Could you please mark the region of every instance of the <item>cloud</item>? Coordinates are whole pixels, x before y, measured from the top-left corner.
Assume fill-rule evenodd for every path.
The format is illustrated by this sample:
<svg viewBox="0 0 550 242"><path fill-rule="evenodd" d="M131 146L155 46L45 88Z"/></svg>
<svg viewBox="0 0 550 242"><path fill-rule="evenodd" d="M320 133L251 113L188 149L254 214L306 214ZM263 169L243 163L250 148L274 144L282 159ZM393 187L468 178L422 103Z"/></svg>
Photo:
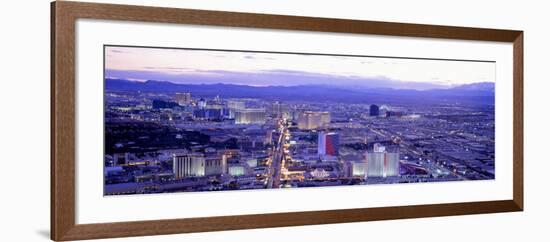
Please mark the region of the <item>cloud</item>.
<svg viewBox="0 0 550 242"><path fill-rule="evenodd" d="M128 51L117 49L109 49L109 52L116 53L130 53L132 52Z"/></svg>
<svg viewBox="0 0 550 242"><path fill-rule="evenodd" d="M155 67L145 66L147 67L143 67L143 69L150 70L181 70L192 71L197 70L192 68L178 67Z"/></svg>

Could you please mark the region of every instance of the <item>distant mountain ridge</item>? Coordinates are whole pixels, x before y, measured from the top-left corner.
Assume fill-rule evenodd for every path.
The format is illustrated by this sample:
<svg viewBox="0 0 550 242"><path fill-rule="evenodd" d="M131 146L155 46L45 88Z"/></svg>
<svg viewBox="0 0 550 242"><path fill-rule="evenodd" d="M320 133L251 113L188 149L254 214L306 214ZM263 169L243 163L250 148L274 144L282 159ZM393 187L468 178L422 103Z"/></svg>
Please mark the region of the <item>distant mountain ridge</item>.
<svg viewBox="0 0 550 242"><path fill-rule="evenodd" d="M495 83L487 82L482 82L480 83L466 84L458 86L451 88L454 90L474 91L484 91L493 92L494 94L495 88Z"/></svg>
<svg viewBox="0 0 550 242"><path fill-rule="evenodd" d="M170 82L150 80L144 82L121 79L114 79L109 78L105 79L105 90L116 91L134 91L171 93L178 92L191 92L193 96L208 97L219 95L223 97L242 98L261 98L269 100L295 100L351 102L382 102L390 100L401 101L422 101L420 99L431 101L443 99L482 102L494 102L494 83L485 82L458 86L447 89L416 90L408 89L375 88L353 87L339 87L327 85L272 86L256 86L225 84L220 83L216 84L179 84Z"/></svg>

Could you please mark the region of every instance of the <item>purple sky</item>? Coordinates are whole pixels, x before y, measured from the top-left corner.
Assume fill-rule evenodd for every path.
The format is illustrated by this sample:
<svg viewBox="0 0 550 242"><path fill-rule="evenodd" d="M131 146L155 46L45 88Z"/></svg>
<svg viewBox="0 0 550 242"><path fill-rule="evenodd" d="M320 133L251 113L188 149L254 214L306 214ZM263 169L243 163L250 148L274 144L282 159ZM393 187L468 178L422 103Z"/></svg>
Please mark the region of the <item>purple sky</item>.
<svg viewBox="0 0 550 242"><path fill-rule="evenodd" d="M148 80L168 81L178 83L201 84L222 83L258 86L277 85L283 86L302 85L329 85L366 86L417 89L425 89L447 87L482 82L495 82L494 62L449 61L387 58L289 54L198 50L125 47L115 47L107 46L105 53L106 77L143 81Z"/></svg>

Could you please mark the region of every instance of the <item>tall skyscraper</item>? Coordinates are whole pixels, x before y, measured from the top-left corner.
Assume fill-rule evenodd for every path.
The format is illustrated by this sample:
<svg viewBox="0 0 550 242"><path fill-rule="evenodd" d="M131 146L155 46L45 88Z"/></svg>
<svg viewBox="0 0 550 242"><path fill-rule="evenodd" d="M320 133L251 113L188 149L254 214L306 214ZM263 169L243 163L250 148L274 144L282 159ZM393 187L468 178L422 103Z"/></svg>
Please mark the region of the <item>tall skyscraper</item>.
<svg viewBox="0 0 550 242"><path fill-rule="evenodd" d="M348 164L352 166L351 167L350 176L353 177L365 178L367 175L368 167L368 163L364 162L352 162Z"/></svg>
<svg viewBox="0 0 550 242"><path fill-rule="evenodd" d="M338 156L339 150L338 152L339 146L339 135L336 133L331 132L331 133L320 132L318 136L318 154L321 155Z"/></svg>
<svg viewBox="0 0 550 242"><path fill-rule="evenodd" d="M326 145L324 132L319 132L318 135L318 143L317 141L318 147L318 155L325 155L326 151Z"/></svg>
<svg viewBox="0 0 550 242"><path fill-rule="evenodd" d="M201 108L206 108L207 103L205 99L201 98L200 98L198 102L198 107Z"/></svg>
<svg viewBox="0 0 550 242"><path fill-rule="evenodd" d="M272 115L278 118L290 118L290 113L288 105L286 105L278 101L272 103L269 111L270 113L270 115Z"/></svg>
<svg viewBox="0 0 550 242"><path fill-rule="evenodd" d="M245 106L245 102L243 101L242 101L231 100L227 101L227 104L228 108L233 109L243 109L247 106Z"/></svg>
<svg viewBox="0 0 550 242"><path fill-rule="evenodd" d="M378 116L380 115L380 111L379 106L373 104L373 105L370 106L369 112L370 116Z"/></svg>
<svg viewBox="0 0 550 242"><path fill-rule="evenodd" d="M185 154L183 155L173 155L173 171L176 179L186 178L187 177L199 177L205 175L205 159L204 155L200 154Z"/></svg>
<svg viewBox="0 0 550 242"><path fill-rule="evenodd" d="M298 128L301 129L308 129L306 130L316 129L328 126L329 125L331 120L329 112L324 112L304 111L300 116L298 122Z"/></svg>
<svg viewBox="0 0 550 242"><path fill-rule="evenodd" d="M191 177L211 176L215 175L219 175L227 173L227 160L225 155L217 156L205 156L204 154L196 153L191 154L173 155L173 172L176 179Z"/></svg>
<svg viewBox="0 0 550 242"><path fill-rule="evenodd" d="M227 102L227 106L229 110L229 117L231 118L235 118L235 114L236 110L245 109L246 107L245 102L243 101L232 100L228 100Z"/></svg>
<svg viewBox="0 0 550 242"><path fill-rule="evenodd" d="M184 105L189 104L192 100L191 95L192 94L188 92L186 93L176 93L174 97L175 100L178 104L183 106Z"/></svg>
<svg viewBox="0 0 550 242"><path fill-rule="evenodd" d="M399 153L397 152L386 152L385 155L384 165L385 167L386 176L399 176Z"/></svg>
<svg viewBox="0 0 550 242"><path fill-rule="evenodd" d="M217 96L212 100L212 103L217 105L221 104L222 100L219 95L215 95Z"/></svg>
<svg viewBox="0 0 550 242"><path fill-rule="evenodd" d="M241 109L235 110L235 124L265 124L266 120L266 113L265 109L261 108L248 108L246 109Z"/></svg>
<svg viewBox="0 0 550 242"><path fill-rule="evenodd" d="M227 161L225 154L220 156L207 156L205 159L205 174L206 176L219 175L224 174L228 172Z"/></svg>
<svg viewBox="0 0 550 242"><path fill-rule="evenodd" d="M385 177L384 164L384 160L385 154L382 152L367 152L366 157L368 169L367 170L367 177Z"/></svg>
<svg viewBox="0 0 550 242"><path fill-rule="evenodd" d="M327 133L329 134L325 134L325 141L326 145L325 149L326 155L337 156L338 156L339 152L339 137L338 133Z"/></svg>
<svg viewBox="0 0 550 242"><path fill-rule="evenodd" d="M264 141L264 145L268 145L273 143L273 134L274 130L268 130L266 134L265 140Z"/></svg>
<svg viewBox="0 0 550 242"><path fill-rule="evenodd" d="M399 152L388 152L385 147L377 143L374 147L373 152L367 152L366 156L367 164L368 164L367 177L380 177L399 176Z"/></svg>

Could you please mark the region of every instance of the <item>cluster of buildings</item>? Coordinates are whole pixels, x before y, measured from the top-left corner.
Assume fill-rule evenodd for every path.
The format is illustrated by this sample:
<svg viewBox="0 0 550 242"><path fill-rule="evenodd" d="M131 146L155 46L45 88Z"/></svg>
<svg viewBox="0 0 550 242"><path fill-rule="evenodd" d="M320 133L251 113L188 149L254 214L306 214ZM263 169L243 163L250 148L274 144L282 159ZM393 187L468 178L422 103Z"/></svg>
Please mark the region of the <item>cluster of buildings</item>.
<svg viewBox="0 0 550 242"><path fill-rule="evenodd" d="M145 107L141 113L142 118L137 114L137 119L145 120L150 119L155 120L155 114L157 114L157 120L162 121L192 120L201 121L221 122L225 120L229 120L234 122L234 124L256 124L260 125L265 124L272 110L268 110L262 107L247 107L246 101L237 99L231 100L223 100L218 96L209 100L203 98L193 99L191 93L177 93L170 97L163 97L161 96L157 99L153 99L151 106L152 110L157 111L148 116ZM280 106L278 112L280 112Z"/></svg>
<svg viewBox="0 0 550 242"><path fill-rule="evenodd" d="M362 152L354 152L354 155L340 155L340 133L333 131L315 131L303 130L295 132L294 139L299 139L313 133L317 133L316 154L310 154L311 146L308 141L291 141L290 151L287 157L289 161L286 173L294 183L298 186L305 184L312 186L326 184L326 181L334 181L333 183L337 184L348 179L353 179L366 180L370 178L382 179L387 178L398 178L400 175L400 156L398 146L387 147L379 143L374 143L373 148ZM308 177L314 180L307 180Z"/></svg>
<svg viewBox="0 0 550 242"><path fill-rule="evenodd" d="M192 115L192 119L217 121L229 119L230 120L234 120L234 124L243 124L262 125L266 123L269 117L276 118L286 118L290 117L290 111L289 106L276 101L264 107L247 107L246 100L232 99L224 101L218 96L212 100L206 100L202 98L195 102L192 98L190 93L175 93L174 98L175 102L163 102L169 105L156 105L156 107L163 108L173 108L177 104L181 107L191 107L193 111ZM155 99L154 103L159 102Z"/></svg>
<svg viewBox="0 0 550 242"><path fill-rule="evenodd" d="M379 143L374 143L372 151L366 151L364 156L357 156L352 159L348 160L344 158L336 159L330 157L339 157L339 137L338 133L332 132L318 132L318 154L320 157L320 161L337 161L343 163L343 170L342 177L348 177L361 178L365 179L369 177L383 177L381 178L399 176L400 168L400 160L398 148L393 148L392 151L385 149L387 148Z"/></svg>
<svg viewBox="0 0 550 242"><path fill-rule="evenodd" d="M136 125L153 125L144 129L158 130L158 136L151 133L136 135L133 140L122 139L111 142L115 147L107 147L116 152L105 155L106 194L253 189L268 188L271 181L280 175L280 187L294 187L434 181L472 179L486 179L494 177L494 122L489 111L475 113L466 107L433 107L416 111L414 106L390 106L371 104L349 104L288 101L282 102L269 100L242 98L194 98L189 92L172 94L142 93L131 94L107 93L106 127L113 132L136 132ZM283 148L282 156L276 155L279 146ZM123 125L130 125L131 129L125 129Z"/></svg>

